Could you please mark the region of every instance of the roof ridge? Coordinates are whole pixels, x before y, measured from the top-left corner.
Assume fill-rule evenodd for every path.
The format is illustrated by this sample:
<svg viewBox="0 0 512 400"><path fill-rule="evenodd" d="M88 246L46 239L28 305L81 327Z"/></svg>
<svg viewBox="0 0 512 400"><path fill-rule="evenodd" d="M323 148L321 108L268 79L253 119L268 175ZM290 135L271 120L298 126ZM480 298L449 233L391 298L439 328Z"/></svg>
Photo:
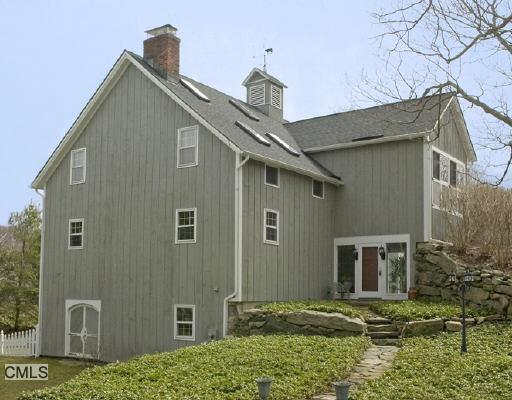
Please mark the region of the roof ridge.
<svg viewBox="0 0 512 400"><path fill-rule="evenodd" d="M339 112L317 116L303 119L292 122L284 123L284 125L290 125L306 121L310 121L310 120L330 117L338 115L351 113L355 112L364 111L391 106L399 104L403 104L414 101L429 99L440 95L435 94L418 98L410 99L403 100L390 103L380 104L372 106ZM453 96L456 93L452 92L442 93L442 96L447 95Z"/></svg>

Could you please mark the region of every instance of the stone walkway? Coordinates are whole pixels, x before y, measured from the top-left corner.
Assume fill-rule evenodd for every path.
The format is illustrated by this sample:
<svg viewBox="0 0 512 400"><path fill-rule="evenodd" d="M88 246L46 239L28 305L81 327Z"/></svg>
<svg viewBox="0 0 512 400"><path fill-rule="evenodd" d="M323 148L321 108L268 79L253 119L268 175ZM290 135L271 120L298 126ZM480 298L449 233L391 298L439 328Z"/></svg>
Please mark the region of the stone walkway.
<svg viewBox="0 0 512 400"><path fill-rule="evenodd" d="M364 353L361 360L353 369L347 380L351 382L354 385L358 385L363 383L368 380L375 379L379 377L390 368L392 362L398 351L398 347L394 346L372 346ZM335 392L332 389L330 392L314 396L312 400L336 400Z"/></svg>

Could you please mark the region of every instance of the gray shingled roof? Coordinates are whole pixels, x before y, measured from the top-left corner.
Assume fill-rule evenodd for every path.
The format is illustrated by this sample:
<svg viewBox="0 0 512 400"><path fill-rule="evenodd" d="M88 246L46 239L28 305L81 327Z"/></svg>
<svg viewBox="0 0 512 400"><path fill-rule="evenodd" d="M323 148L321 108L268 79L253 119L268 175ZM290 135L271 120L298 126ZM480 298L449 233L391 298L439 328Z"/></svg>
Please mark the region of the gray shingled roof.
<svg viewBox="0 0 512 400"><path fill-rule="evenodd" d="M128 52L131 56L158 79L177 96L181 99L243 151L258 155L266 159L274 160L278 163L284 163L300 170L329 178L335 177L334 175L308 156L300 151L300 147L282 123L271 118L262 113L257 109L242 101L227 95L219 91L185 76L180 76L194 85L209 98L209 102L201 100L188 89L178 82L165 79L153 68L139 56L134 53ZM258 142L239 127L235 125L235 121L240 121L247 125L263 136L270 140L265 134L270 132L276 135L300 152L298 157L289 153L273 141L267 146ZM249 109L258 117L260 121L254 121L245 115L229 102L230 99L239 102Z"/></svg>
<svg viewBox="0 0 512 400"><path fill-rule="evenodd" d="M424 132L433 129L438 119L440 109L444 110L453 94L449 93L443 95L439 103L439 96L426 97L422 99L409 100L397 103L383 105L308 119L285 124L285 126L303 149L313 148L351 142L358 139L381 135L385 137Z"/></svg>

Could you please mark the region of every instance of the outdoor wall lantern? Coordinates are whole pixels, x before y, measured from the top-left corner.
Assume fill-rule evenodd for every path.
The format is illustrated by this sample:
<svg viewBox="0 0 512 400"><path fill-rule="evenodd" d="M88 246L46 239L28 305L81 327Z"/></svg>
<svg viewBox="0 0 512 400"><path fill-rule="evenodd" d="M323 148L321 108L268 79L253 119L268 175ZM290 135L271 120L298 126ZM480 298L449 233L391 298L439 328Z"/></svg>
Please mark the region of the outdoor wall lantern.
<svg viewBox="0 0 512 400"><path fill-rule="evenodd" d="M380 256L382 260L385 260L386 254L384 247L381 245L378 250Z"/></svg>
<svg viewBox="0 0 512 400"><path fill-rule="evenodd" d="M272 382L272 378L264 376L256 379L256 383L258 388L259 398L261 400L266 400L269 398L270 394L270 390Z"/></svg>
<svg viewBox="0 0 512 400"><path fill-rule="evenodd" d="M466 326L466 322L465 295L468 290L471 283L474 279L469 270L466 270L461 278L459 280L456 274L449 274L448 278L449 282L456 285L461 293L462 322L461 347L461 354L467 353L467 343Z"/></svg>
<svg viewBox="0 0 512 400"><path fill-rule="evenodd" d="M352 251L352 255L354 260L358 260L358 252L357 248L354 248L353 253Z"/></svg>

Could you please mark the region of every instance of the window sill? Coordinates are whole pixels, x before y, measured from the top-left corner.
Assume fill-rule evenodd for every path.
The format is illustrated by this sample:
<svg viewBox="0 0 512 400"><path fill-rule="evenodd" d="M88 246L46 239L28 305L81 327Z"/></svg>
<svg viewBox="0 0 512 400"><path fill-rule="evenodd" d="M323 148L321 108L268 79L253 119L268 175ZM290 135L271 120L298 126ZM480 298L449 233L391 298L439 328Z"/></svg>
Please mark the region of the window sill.
<svg viewBox="0 0 512 400"><path fill-rule="evenodd" d="M268 186L270 186L278 189L281 187L278 185L276 185L265 182L265 185Z"/></svg>
<svg viewBox="0 0 512 400"><path fill-rule="evenodd" d="M196 163L195 164L179 165L177 165L178 170L179 169L186 168L196 167L200 164Z"/></svg>
<svg viewBox="0 0 512 400"><path fill-rule="evenodd" d="M186 337L176 336L175 335L174 340L185 341L195 341L195 337Z"/></svg>
<svg viewBox="0 0 512 400"><path fill-rule="evenodd" d="M192 244L197 242L195 238L194 240L177 240L176 239L175 244Z"/></svg>
<svg viewBox="0 0 512 400"><path fill-rule="evenodd" d="M263 240L264 244L274 245L275 246L279 246L279 242L264 240L264 242Z"/></svg>

